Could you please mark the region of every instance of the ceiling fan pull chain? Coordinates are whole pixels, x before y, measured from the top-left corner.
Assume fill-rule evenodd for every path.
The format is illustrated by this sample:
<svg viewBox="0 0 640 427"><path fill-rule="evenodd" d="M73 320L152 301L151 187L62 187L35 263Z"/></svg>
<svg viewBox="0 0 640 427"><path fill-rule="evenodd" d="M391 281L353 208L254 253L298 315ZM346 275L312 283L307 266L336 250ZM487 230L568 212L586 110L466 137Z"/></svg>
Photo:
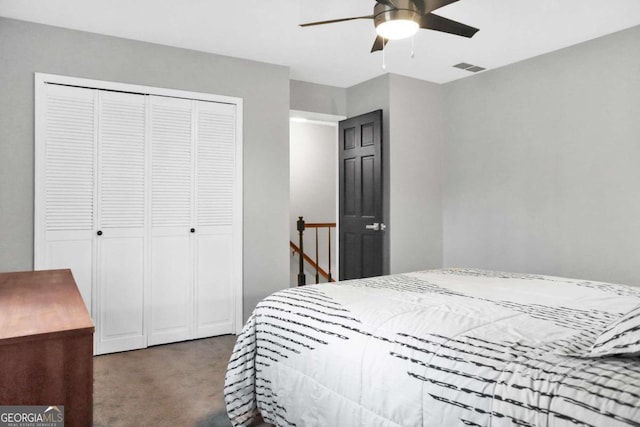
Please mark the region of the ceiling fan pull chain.
<svg viewBox="0 0 640 427"><path fill-rule="evenodd" d="M412 60L414 57L414 44L415 36L414 34L411 38L411 49L410 56Z"/></svg>
<svg viewBox="0 0 640 427"><path fill-rule="evenodd" d="M382 56L382 69L385 70L386 70L386 60L385 53L386 49L385 46L386 44L383 38Z"/></svg>

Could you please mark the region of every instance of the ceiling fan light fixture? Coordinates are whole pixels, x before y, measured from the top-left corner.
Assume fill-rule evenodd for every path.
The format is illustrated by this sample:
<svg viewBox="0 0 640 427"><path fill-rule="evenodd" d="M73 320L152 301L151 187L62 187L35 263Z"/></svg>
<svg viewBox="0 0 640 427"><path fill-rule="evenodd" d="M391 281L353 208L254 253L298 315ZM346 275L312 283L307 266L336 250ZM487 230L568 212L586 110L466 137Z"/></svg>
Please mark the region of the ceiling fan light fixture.
<svg viewBox="0 0 640 427"><path fill-rule="evenodd" d="M420 26L421 15L416 6L414 0L393 0L393 4L389 1L378 1L374 8L374 23L378 36L388 40L395 40L407 38L412 36L419 30Z"/></svg>
<svg viewBox="0 0 640 427"><path fill-rule="evenodd" d="M395 19L380 23L376 27L376 31L378 35L388 40L396 40L410 37L416 33L419 29L419 25L416 21L409 19Z"/></svg>

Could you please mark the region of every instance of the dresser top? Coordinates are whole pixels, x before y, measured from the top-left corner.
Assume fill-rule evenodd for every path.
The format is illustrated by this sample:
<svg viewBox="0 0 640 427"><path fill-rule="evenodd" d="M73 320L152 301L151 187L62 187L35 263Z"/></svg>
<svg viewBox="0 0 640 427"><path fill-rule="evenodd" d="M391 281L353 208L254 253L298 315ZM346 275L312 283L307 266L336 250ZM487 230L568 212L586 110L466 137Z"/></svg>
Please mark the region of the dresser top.
<svg viewBox="0 0 640 427"><path fill-rule="evenodd" d="M70 270L66 269L26 272L0 273L0 340L14 342L24 340L47 338L48 335L54 336L93 332L94 326Z"/></svg>

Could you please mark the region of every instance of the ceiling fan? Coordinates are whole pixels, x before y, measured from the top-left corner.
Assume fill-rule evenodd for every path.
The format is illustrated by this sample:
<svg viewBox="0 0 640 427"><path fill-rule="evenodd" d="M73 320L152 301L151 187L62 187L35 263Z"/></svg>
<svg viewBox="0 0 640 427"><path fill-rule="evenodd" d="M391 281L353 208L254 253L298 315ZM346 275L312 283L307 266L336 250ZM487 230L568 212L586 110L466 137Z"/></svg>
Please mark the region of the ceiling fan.
<svg viewBox="0 0 640 427"><path fill-rule="evenodd" d="M377 36L372 48L371 52L382 50L389 40L406 38L412 35L420 28L433 30L452 34L464 37L471 38L479 29L437 15L432 12L442 7L455 2L459 0L377 0L372 15L360 16L300 24L301 27L306 27L362 19L372 19L376 28Z"/></svg>

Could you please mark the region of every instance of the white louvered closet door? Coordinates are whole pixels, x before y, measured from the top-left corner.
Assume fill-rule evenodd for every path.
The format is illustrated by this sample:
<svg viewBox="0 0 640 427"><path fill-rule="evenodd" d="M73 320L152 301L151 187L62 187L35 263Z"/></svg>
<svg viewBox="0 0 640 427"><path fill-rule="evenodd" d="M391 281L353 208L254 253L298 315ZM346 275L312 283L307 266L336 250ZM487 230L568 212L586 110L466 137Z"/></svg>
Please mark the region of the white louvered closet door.
<svg viewBox="0 0 640 427"><path fill-rule="evenodd" d="M193 338L193 247L192 236L196 231L193 219L194 201L194 158L193 154L194 136L194 125L193 106L195 101L166 97L150 96L151 176L151 309L151 318L148 340L149 346Z"/></svg>
<svg viewBox="0 0 640 427"><path fill-rule="evenodd" d="M232 98L45 75L36 76L36 101L34 263L36 269L70 268L95 325L95 353L102 354L191 339L238 332L241 322L242 246L241 100Z"/></svg>
<svg viewBox="0 0 640 427"><path fill-rule="evenodd" d="M208 102L196 102L196 205L196 212L195 255L196 329L195 334L197 338L233 333L233 307L230 303L233 299L233 226L234 192L236 136L236 105Z"/></svg>
<svg viewBox="0 0 640 427"><path fill-rule="evenodd" d="M44 90L44 100L41 113L37 118L42 144L36 147L35 176L35 209L37 213L34 240L34 269L70 268L89 312L92 313L92 267L94 252L93 246L95 165L94 160L96 141L96 113L95 104L96 90L46 84Z"/></svg>
<svg viewBox="0 0 640 427"><path fill-rule="evenodd" d="M144 95L99 91L98 96L99 121L98 144L98 172L96 229L97 255L96 276L98 292L97 353L106 353L147 347L144 325L145 253L145 155L146 133L146 99Z"/></svg>

